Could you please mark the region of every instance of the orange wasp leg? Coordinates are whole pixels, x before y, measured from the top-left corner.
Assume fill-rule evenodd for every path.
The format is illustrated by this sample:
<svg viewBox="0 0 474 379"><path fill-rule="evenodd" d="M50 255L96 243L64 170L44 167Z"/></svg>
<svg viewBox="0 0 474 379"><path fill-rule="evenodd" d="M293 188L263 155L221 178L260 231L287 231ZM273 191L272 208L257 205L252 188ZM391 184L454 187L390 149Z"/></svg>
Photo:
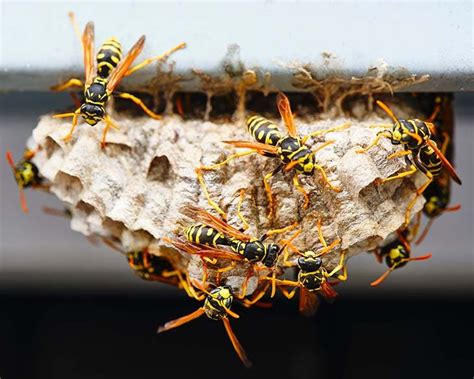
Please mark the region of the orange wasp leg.
<svg viewBox="0 0 474 379"><path fill-rule="evenodd" d="M135 96L129 93L122 92L120 93L114 94L114 96L130 100L140 107L148 116L154 119L159 120L161 119L161 115L157 114L152 111L144 104L142 100Z"/></svg>
<svg viewBox="0 0 474 379"><path fill-rule="evenodd" d="M128 76L135 72L135 71L139 70L155 61L160 61L165 60L176 51L183 49L186 47L186 43L181 43L176 46L172 48L164 53L155 57L149 58L127 70L124 76Z"/></svg>
<svg viewBox="0 0 474 379"><path fill-rule="evenodd" d="M221 216L225 220L227 220L227 215L211 197L206 186L202 170L203 171L209 171L217 169L225 165L232 160L238 158L252 154L257 153L257 149L233 154L228 157L228 158L221 162L210 166L201 166L196 168L195 171L202 190L208 202Z"/></svg>

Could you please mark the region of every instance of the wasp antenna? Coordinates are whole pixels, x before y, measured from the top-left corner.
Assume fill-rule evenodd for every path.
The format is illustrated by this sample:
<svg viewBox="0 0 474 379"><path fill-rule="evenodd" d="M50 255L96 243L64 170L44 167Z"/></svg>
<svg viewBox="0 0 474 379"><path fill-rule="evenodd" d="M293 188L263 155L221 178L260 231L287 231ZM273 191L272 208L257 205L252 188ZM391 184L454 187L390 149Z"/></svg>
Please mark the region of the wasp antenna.
<svg viewBox="0 0 474 379"><path fill-rule="evenodd" d="M15 169L15 163L13 159L13 157L11 151L7 151L6 154L6 158L8 163L11 167L14 171Z"/></svg>
<svg viewBox="0 0 474 379"><path fill-rule="evenodd" d="M418 261L430 259L432 256L432 254L430 253L427 254L422 256L406 258L402 260L403 262L414 261Z"/></svg>
<svg viewBox="0 0 474 379"><path fill-rule="evenodd" d="M452 212L459 211L461 208L461 204L456 204L456 205L449 207L446 208L442 211L445 212Z"/></svg>
<svg viewBox="0 0 474 379"><path fill-rule="evenodd" d="M393 270L394 268L392 267L385 272L377 279L370 284L370 285L374 287L377 286L384 281Z"/></svg>
<svg viewBox="0 0 474 379"><path fill-rule="evenodd" d="M416 245L418 245L424 240L428 233L434 221L434 219L430 219L424 228L424 229L420 236L415 242Z"/></svg>
<svg viewBox="0 0 474 379"><path fill-rule="evenodd" d="M379 100L376 101L376 102L379 107L383 110L396 122L398 122L398 119L391 110L386 104Z"/></svg>
<svg viewBox="0 0 474 379"><path fill-rule="evenodd" d="M28 213L29 211L27 204L26 198L23 190L22 186L18 186L19 192L20 204L22 209L24 213Z"/></svg>

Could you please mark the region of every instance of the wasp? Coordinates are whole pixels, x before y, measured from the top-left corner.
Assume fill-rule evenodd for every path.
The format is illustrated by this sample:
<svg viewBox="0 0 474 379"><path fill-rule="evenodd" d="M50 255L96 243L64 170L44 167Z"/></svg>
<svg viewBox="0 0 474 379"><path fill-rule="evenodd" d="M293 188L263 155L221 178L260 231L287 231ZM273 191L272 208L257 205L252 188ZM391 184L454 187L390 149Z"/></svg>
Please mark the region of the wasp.
<svg viewBox="0 0 474 379"><path fill-rule="evenodd" d="M251 367L252 363L248 358L242 346L238 340L231 327L228 316L238 319L239 315L233 312L231 308L234 299L231 287L227 286L219 286L207 292L204 288L200 288L206 295L203 306L190 314L168 322L158 328L158 334L180 326L200 317L205 314L209 318L213 320L222 320L226 331L234 349L241 360L246 367Z"/></svg>
<svg viewBox="0 0 474 379"><path fill-rule="evenodd" d="M195 254L200 256L209 263L215 264L217 259L227 259L233 261L242 261L250 263L252 265L242 289L242 297L246 297L246 285L252 274L254 264L261 263L264 267L273 268L282 249L277 243L264 243L271 236L277 234L281 234L296 228L296 223L280 229L276 229L268 231L258 238L253 237L233 227L226 222L212 215L203 209L192 206L188 206L183 209L183 213L200 221L184 227L185 241L174 239L164 238L164 240L170 243L180 250L190 254ZM224 272L229 270L233 267L229 266L228 268L218 269L218 272ZM245 220L240 212L240 206L242 202L239 202L238 212L241 219ZM241 201L244 197L241 194Z"/></svg>
<svg viewBox="0 0 474 379"><path fill-rule="evenodd" d="M410 167L407 171L394 175L381 181L382 183L414 174L418 170L422 172L427 178L426 182L416 190L415 197L410 201L405 214L405 227L409 224L411 211L417 200L431 183L435 177L439 176L444 166L455 182L461 185L462 183L454 168L437 146L437 144L432 138L432 131L435 127L432 123L415 119L398 119L387 105L377 99L377 105L387 113L395 123L391 126L392 130L385 130L378 133L376 139L367 147L358 151L359 153L363 153L379 143L380 139L384 137L389 139L393 145L402 145L405 149L390 155L389 159L403 156L407 159L407 163ZM407 157L410 156L411 160Z"/></svg>
<svg viewBox="0 0 474 379"><path fill-rule="evenodd" d="M318 294L330 301L337 296L337 292L333 289L329 279L336 275L338 280L343 281L347 280L347 269L345 263L346 251L342 252L338 263L330 273L323 265L322 257L328 253L342 242L338 239L328 246L322 233L321 224L321 220L318 220L318 237L323 247L319 254L311 250L300 252L292 243L302 230L298 230L286 243L287 247L297 254L298 258L296 264L298 268L298 275L296 281L276 279L276 283L282 292L288 299L292 299L299 287L299 309L300 313L306 316L310 316L314 315L319 306ZM283 288L288 286L295 288L289 292ZM287 255L283 261L287 262ZM295 265L286 263L286 265Z"/></svg>
<svg viewBox="0 0 474 379"><path fill-rule="evenodd" d="M177 267L177 264L170 258L161 254L160 251L154 248L150 247L140 250L125 252L117 246L109 239L103 238L103 242L108 246L125 256L130 267L134 272L138 276L142 279L149 281L156 281L184 289L188 296L195 297L195 292L190 287L187 276L180 271Z"/></svg>
<svg viewBox="0 0 474 379"><path fill-rule="evenodd" d="M420 244L424 239L428 233L435 219L445 213L457 211L461 209L460 203L449 207L450 199L450 179L449 175L443 172L431 182L423 193L423 197L425 198L425 203L422 211L429 220L425 226L424 229L415 243ZM442 152L446 151L446 147L450 137L444 133L445 137L445 141L443 144ZM416 223L415 228L417 231L421 220L421 213Z"/></svg>
<svg viewBox="0 0 474 379"><path fill-rule="evenodd" d="M17 184L19 192L20 204L22 209L26 214L29 211L23 189L28 188L47 188L47 186L43 184L44 179L40 174L38 168L31 160L37 152L35 151L26 149L21 160L15 164L11 151L6 151L6 159L11 168Z"/></svg>
<svg viewBox="0 0 474 379"><path fill-rule="evenodd" d="M316 163L315 155L318 151L335 142L334 140L325 143L313 150L304 144L311 138L347 128L348 124L329 129L317 131L302 137L298 135L289 100L282 92L277 95L277 107L287 130L288 134L282 133L276 124L267 119L260 116L253 116L248 119L246 124L249 132L256 141L224 141L224 143L240 148L249 148L250 150L231 155L222 162L209 166L201 166L196 169L197 178L210 205L226 220L227 216L217 203L212 200L204 180L203 171L214 170L228 164L231 160L252 154L257 153L263 156L277 159L281 162L274 170L263 177L263 181L269 204L269 217L274 213L274 202L269 181L272 177L281 171L294 171L293 184L297 190L304 195L304 207L307 208L309 204L309 195L298 181L298 174L309 176L314 174L315 170L319 171L323 180L333 191L340 192L340 188L332 184L328 179L326 172L322 166Z"/></svg>
<svg viewBox="0 0 474 379"><path fill-rule="evenodd" d="M388 270L377 279L371 283L371 286L376 286L383 282L392 271L404 266L411 261L418 261L430 259L432 256L431 252L423 256L411 257L411 249L410 244L407 239L408 229L403 230L405 231L397 231L397 239L383 247L376 250L375 255L380 264L384 258L387 266L388 266Z"/></svg>
<svg viewBox="0 0 474 379"><path fill-rule="evenodd" d="M73 121L70 131L63 139L66 141L70 140L77 124L77 119L80 114L88 125L93 126L103 120L106 125L102 134L101 147L105 147L105 140L109 128L119 129L107 113L105 109L110 97L115 96L130 100L140 107L147 115L155 119L161 119L160 115L154 113L137 97L129 93L115 91L124 76L128 76L155 61L164 60L176 51L184 48L187 44L181 43L159 56L147 59L133 67L130 67L143 49L146 37L142 35L125 56L122 56L122 50L120 42L115 38L110 38L101 46L96 57L94 50L94 25L92 21L87 24L81 37L75 22L74 14L70 13L74 28L82 44L84 61L85 79L84 84L80 79L74 78L62 84L52 87L56 91L62 91L72 87L79 87L84 88L84 103L72 113L56 114L54 118L72 117Z"/></svg>
<svg viewBox="0 0 474 379"><path fill-rule="evenodd" d="M425 201L423 208L423 214L429 219L422 232L414 244L420 244L424 239L428 233L435 219L445 213L457 211L461 208L460 203L449 207L450 199L450 185L451 183L449 174L443 171L438 177L434 178L433 182L427 187L423 194ZM444 156L451 160L452 153L450 133L452 133L454 123L453 116L453 112L451 104L451 98L446 95L435 97L435 106L430 119L436 127L434 129L437 141L442 135L444 139L441 150ZM421 212L414 227L416 236L421 220Z"/></svg>

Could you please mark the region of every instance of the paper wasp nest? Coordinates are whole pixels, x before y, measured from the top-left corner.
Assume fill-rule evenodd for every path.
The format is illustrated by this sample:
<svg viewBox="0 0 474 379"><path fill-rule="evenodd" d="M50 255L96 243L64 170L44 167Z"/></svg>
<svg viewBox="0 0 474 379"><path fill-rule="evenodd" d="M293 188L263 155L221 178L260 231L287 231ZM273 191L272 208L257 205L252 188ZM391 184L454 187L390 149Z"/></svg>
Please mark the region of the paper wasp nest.
<svg viewBox="0 0 474 379"><path fill-rule="evenodd" d="M243 120L233 123L216 123L199 120L183 121L180 117L170 116L158 121L147 118L126 118L112 114L121 130L108 132L108 146L103 150L98 146L103 125L93 127L80 123L71 142L67 144L61 141L71 123L52 119L50 115L43 116L33 133L34 144L42 147L34 159L42 175L52 183L51 191L72 210L71 228L86 235L96 234L120 239L125 250L139 249L152 245L159 248L163 254L179 254L161 238L182 235L181 224L191 222L180 213L180 209L187 204L197 205L211 211L196 179L195 166L219 162L236 150L220 142L226 140L251 140ZM366 154L357 154L357 150L369 144L374 138L378 129L370 128L371 125L391 122L374 115L364 121L350 118L342 118L327 120L296 117L297 127L300 135L350 122L351 127L307 142L316 146L331 139L336 141L316 154L316 161L324 167L331 182L343 190L337 193L324 184L318 171L311 177L299 176L301 183L310 194L310 207L303 209L303 196L292 186L292 172L276 174L270 181L276 204L276 214L273 221L267 220L267 200L262 181L262 175L272 171L279 161L256 154L235 160L219 171L208 171L204 176L212 197L229 214L229 223L238 228L242 226L236 215L240 189L247 188L242 210L250 225L249 234L259 236L269 229L281 228L297 221L303 232L294 242L301 251L321 249L316 228L318 218L322 219L323 233L328 243L338 238L343 242L324 260L329 269L336 264L341 249L347 249L349 257L374 248L402 225L407 204L414 196L415 185L412 180L424 179L422 174L388 182L380 186L373 184L376 179L385 178L407 167L404 158L387 159L388 155L399 149L384 139ZM223 282L239 288L247 273L247 264L239 263L235 268L223 274ZM192 277L201 278L202 262L197 256L180 255L180 264ZM420 210L424 201L421 197L413 209L413 215ZM248 294L255 289L257 278L249 280Z"/></svg>

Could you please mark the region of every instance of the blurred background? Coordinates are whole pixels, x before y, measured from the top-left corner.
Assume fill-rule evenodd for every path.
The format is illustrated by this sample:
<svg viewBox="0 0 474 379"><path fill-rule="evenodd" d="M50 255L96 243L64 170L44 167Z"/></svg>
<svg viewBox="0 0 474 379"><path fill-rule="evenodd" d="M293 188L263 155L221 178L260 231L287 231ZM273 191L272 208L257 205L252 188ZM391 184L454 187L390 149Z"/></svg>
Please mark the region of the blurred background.
<svg viewBox="0 0 474 379"><path fill-rule="evenodd" d="M451 10L425 3L434 12L423 25L435 34L434 26L449 29L448 40L426 37L421 30L413 38L425 41L426 55L411 56L398 45L389 51L371 50L371 58L349 50L355 47L333 41L323 42L346 58L347 71L365 70L370 59L380 56L413 67L422 73L434 72L434 79L426 90L455 90L455 162L464 186L452 185L452 204L462 203L462 211L444 215L436 221L425 241L414 249L414 256L433 252L433 258L425 262L415 262L394 273L377 289L368 285L386 269L369 254L359 256L349 262L349 281L336 287L341 297L332 305L324 304L313 319L298 316L295 303L280 299L272 309L246 309L234 307L242 318L233 322L234 329L255 365L251 370L245 370L235 355L221 324L204 318L164 335L155 335L158 325L194 310L200 305L174 289L143 281L133 274L123 256L103 246L94 246L83 236L70 230L68 220L43 214L41 206L62 207L53 195L31 191L26 192L31 213L24 216L19 207L17 189L6 161L0 164L0 378L122 378L152 376L188 377L193 376L319 378L411 378L472 377L474 217L474 152L474 94L462 91L471 89L474 65L466 72L464 65L472 61L472 7L459 2ZM221 6L181 4L177 9L169 4L157 8L150 4L133 7L126 2L109 14L110 6L102 3L92 10L83 4L1 3L1 72L0 99L0 149L3 157L9 148L18 158L40 115L56 111L70 105L69 95L47 93L47 85L57 83L59 76L80 71L80 49L66 17L67 10L75 9L81 22L91 19L96 21L99 42L109 35L108 30L126 31L124 41L128 44L143 32L159 41L160 50L182 40L195 40L195 46L202 46L208 30L199 16L196 34L186 22L177 38L179 25L169 25L180 13L184 20L198 10L215 18L225 10ZM183 67L195 65L210 69L225 54L225 43L243 41L242 50L252 62L253 25L215 35L211 45L221 49L217 52L206 46L207 57L194 51L182 60ZM27 11L49 21L35 33L22 31ZM399 4L380 8L409 23L414 10ZM138 25L143 14L143 30L134 30L133 36L125 30L128 11L133 25ZM261 4L254 11L266 10L276 17L284 10ZM158 33L164 19L173 32L171 36ZM346 18L351 6L338 4L336 11ZM271 61L272 49L263 49L261 62ZM242 5L232 4L232 14L245 13ZM329 3L311 9L332 13ZM275 24L262 12L262 27ZM155 51L156 40L146 52ZM444 24L435 17L445 14ZM301 14L302 8L295 7L294 14ZM363 4L367 12L373 5ZM395 35L390 26L387 35ZM416 43L406 40L408 47Z"/></svg>

